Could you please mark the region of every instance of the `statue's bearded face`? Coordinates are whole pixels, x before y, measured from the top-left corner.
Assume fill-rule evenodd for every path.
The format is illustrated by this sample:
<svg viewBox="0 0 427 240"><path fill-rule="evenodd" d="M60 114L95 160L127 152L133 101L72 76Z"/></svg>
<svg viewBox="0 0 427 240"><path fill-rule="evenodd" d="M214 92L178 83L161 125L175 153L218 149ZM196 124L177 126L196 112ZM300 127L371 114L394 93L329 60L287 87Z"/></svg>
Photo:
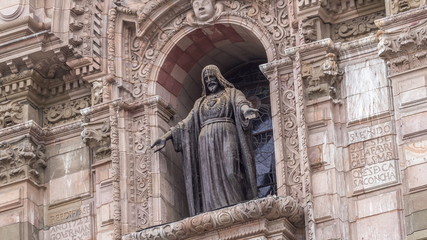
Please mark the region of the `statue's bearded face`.
<svg viewBox="0 0 427 240"><path fill-rule="evenodd" d="M209 93L213 93L217 92L220 87L220 85L218 80L216 76L213 72L209 71L208 71L204 73L204 77L203 78L205 85L209 91Z"/></svg>
<svg viewBox="0 0 427 240"><path fill-rule="evenodd" d="M192 3L192 4L196 18L202 21L205 21L209 19L214 15L215 11L215 7L213 1L214 0L194 0Z"/></svg>

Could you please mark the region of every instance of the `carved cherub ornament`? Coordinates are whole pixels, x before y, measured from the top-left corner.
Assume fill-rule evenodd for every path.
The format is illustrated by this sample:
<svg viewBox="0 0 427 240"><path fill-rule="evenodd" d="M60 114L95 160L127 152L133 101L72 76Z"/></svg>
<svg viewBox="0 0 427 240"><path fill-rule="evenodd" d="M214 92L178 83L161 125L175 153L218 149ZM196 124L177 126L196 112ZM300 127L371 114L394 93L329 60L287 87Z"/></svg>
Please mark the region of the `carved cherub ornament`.
<svg viewBox="0 0 427 240"><path fill-rule="evenodd" d="M193 12L190 12L187 16L187 20L190 25L206 25L213 24L214 21L218 19L220 15L223 10L223 5L220 3L216 3L216 1L214 0L191 0L191 3L193 8Z"/></svg>

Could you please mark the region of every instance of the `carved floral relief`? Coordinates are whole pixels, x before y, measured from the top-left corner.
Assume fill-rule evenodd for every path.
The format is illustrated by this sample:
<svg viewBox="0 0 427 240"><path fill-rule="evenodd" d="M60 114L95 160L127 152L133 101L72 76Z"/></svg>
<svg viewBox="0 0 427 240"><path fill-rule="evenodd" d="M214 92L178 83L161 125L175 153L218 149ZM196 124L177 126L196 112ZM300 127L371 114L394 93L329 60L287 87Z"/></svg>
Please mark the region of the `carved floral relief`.
<svg viewBox="0 0 427 240"><path fill-rule="evenodd" d="M350 20L338 23L333 25L333 39L337 41L348 41L365 36L370 33L374 33L378 28L375 24L375 20L385 17L385 12L378 12L373 14L372 14L354 18Z"/></svg>
<svg viewBox="0 0 427 240"><path fill-rule="evenodd" d="M82 98L63 103L51 106L45 108L43 112L43 127L49 127L54 126L60 123L64 123L75 120L81 117L80 110L88 107L91 105L91 101L90 97L84 97Z"/></svg>

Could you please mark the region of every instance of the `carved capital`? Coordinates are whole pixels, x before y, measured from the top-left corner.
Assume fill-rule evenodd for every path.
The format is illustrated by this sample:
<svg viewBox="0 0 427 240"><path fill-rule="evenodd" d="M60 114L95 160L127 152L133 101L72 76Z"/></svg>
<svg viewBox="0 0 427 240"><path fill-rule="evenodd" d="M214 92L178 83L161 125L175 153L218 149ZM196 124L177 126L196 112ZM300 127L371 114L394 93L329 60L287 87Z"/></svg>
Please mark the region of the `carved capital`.
<svg viewBox="0 0 427 240"><path fill-rule="evenodd" d="M393 75L401 73L411 69L422 67L427 65L427 32L426 19L418 25L410 27L408 27L402 32L383 32L380 37L380 41L378 45L379 55L387 61L389 75Z"/></svg>
<svg viewBox="0 0 427 240"><path fill-rule="evenodd" d="M89 146L92 150L92 153L95 160L101 159L110 155L111 151L110 147L111 143L110 132L111 128L110 127L110 121L106 120L102 122L88 123L82 123L83 131L82 129L81 135L83 142Z"/></svg>
<svg viewBox="0 0 427 240"><path fill-rule="evenodd" d="M38 184L43 183L44 170L46 167L46 162L45 149L44 145L37 144L29 137L25 136L18 139L7 142L0 142L0 185L6 184L25 179L28 179Z"/></svg>
<svg viewBox="0 0 427 240"><path fill-rule="evenodd" d="M327 53L324 58L313 61L307 61L303 63L302 70L302 77L304 82L305 88L305 94L307 95L308 99L312 100L324 96L329 96L336 100L339 96L339 84L341 81L343 73L339 69L336 59L336 55L333 53Z"/></svg>

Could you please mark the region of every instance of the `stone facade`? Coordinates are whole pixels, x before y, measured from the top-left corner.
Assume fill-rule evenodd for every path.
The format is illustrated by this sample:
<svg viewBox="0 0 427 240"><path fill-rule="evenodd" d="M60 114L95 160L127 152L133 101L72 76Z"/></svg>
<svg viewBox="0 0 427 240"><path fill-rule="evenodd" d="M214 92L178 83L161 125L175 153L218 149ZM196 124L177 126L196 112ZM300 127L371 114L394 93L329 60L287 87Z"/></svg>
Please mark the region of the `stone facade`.
<svg viewBox="0 0 427 240"><path fill-rule="evenodd" d="M425 0L320 1L242 0L206 0L206 9L199 9L188 0L8 0L0 5L0 239L46 240L65 239L305 239L423 239L427 238L427 59L427 8ZM226 76L240 74L242 86L252 85L245 93L256 92L251 101L265 113L263 120L272 126L271 134L261 131L259 146L272 146L257 155L257 167L273 184L258 199L190 217L187 208L181 158L170 145L156 154L150 148L151 142L185 117L201 93L200 70L207 64L216 64ZM262 79L248 76L254 63L260 68ZM268 166L262 166L265 153L270 153Z"/></svg>

